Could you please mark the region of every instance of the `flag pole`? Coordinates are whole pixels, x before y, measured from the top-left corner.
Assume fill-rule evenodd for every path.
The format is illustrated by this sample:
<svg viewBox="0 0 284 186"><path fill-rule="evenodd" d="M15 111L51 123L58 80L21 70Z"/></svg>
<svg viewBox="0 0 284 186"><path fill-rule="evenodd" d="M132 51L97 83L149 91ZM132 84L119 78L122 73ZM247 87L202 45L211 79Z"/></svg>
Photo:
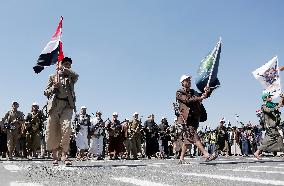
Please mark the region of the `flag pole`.
<svg viewBox="0 0 284 186"><path fill-rule="evenodd" d="M207 87L209 87L209 83L210 83L213 71L215 64L216 58L218 54L219 50L219 48L221 41L221 36L220 38L216 47L217 47L218 51L217 49L216 53L214 57L214 60L212 65L211 72L210 72L207 84Z"/></svg>
<svg viewBox="0 0 284 186"><path fill-rule="evenodd" d="M236 118L235 118L237 122L238 126L239 124L239 119L238 121L239 116L240 115L236 114L235 115Z"/></svg>
<svg viewBox="0 0 284 186"><path fill-rule="evenodd" d="M60 44L61 40L62 33L63 21L63 16L60 16L61 28L60 32L62 32L60 34L59 45L58 58L56 70L57 82L58 84L59 80L59 63L60 63L59 59L60 53L62 49L61 47L63 46Z"/></svg>
<svg viewBox="0 0 284 186"><path fill-rule="evenodd" d="M277 71L279 79L280 83L279 81L280 85L280 93L281 95L282 86L281 88L281 83L280 79L281 81L280 76L279 62L279 60L277 54L275 57L276 57L277 61Z"/></svg>

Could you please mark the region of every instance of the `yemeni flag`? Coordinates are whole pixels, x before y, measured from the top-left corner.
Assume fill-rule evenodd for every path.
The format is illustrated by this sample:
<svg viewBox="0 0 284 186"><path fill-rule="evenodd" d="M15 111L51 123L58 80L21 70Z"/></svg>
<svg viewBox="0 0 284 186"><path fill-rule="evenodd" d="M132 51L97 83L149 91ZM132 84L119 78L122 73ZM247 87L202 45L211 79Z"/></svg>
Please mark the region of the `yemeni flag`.
<svg viewBox="0 0 284 186"><path fill-rule="evenodd" d="M41 53L37 61L37 63L33 68L35 73L39 73L47 66L53 65L57 62L59 63L64 57L64 55L62 49L62 43L61 39L62 31L62 25L63 17L61 17L57 28L56 31L49 42L45 47Z"/></svg>
<svg viewBox="0 0 284 186"><path fill-rule="evenodd" d="M220 83L217 77L219 64L220 57L221 51L221 37L220 39L211 53L204 58L201 62L198 72L198 75L196 79L196 85L198 89L202 92L204 92L204 88L207 86L209 86L211 90L215 89L220 86Z"/></svg>

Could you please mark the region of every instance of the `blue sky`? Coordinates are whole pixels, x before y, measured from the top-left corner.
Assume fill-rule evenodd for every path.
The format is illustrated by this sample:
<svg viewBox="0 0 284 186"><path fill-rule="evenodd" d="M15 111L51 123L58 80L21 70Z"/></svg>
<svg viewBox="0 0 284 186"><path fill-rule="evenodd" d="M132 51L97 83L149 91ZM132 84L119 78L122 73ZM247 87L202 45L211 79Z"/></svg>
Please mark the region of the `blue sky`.
<svg viewBox="0 0 284 186"><path fill-rule="evenodd" d="M246 122L250 120L256 123L255 111L260 107L262 87L253 77L251 72L262 65L274 56L278 54L280 65L284 65L283 58L284 41L283 2L279 0L265 1L249 1L241 0L237 1L215 0L200 1L180 0L175 1L167 0L154 0L135 1L131 0L49 1L28 0L24 1L0 1L1 39L0 51L1 67L0 113L2 117L6 111L10 109L11 102L17 99L20 103L20 109L27 114L33 101L38 101L42 107L47 101L43 94L49 75L55 71L54 66L46 69L38 75L33 73L33 68L40 53L51 37L55 30L61 15L64 17L62 42L65 55L73 59L73 69L81 76L76 86L78 108L83 105L87 106L90 113L101 109L104 118L111 117L112 112L116 111L120 114L119 119L130 118L135 110L145 117L154 112L157 122L165 115L171 124L174 118L172 103L175 99L175 92L180 86L179 79L182 74L189 74L195 77L201 60L211 51L221 35L223 45L219 70L219 78L221 85L204 104L208 113L208 121L200 125L216 126L222 116L236 125L235 113L239 114L240 120Z"/></svg>

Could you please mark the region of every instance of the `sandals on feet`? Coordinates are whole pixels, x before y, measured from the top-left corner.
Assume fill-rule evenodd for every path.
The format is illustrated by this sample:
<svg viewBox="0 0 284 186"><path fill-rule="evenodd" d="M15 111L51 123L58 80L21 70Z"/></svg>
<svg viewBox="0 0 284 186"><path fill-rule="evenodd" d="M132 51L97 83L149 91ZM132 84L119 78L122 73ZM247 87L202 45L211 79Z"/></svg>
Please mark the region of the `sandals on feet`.
<svg viewBox="0 0 284 186"><path fill-rule="evenodd" d="M66 160L61 160L64 162L65 166L71 166L72 164L72 162L68 159L64 159Z"/></svg>
<svg viewBox="0 0 284 186"><path fill-rule="evenodd" d="M214 160L219 156L216 154L212 155L210 155L206 158L205 162L209 162Z"/></svg>
<svg viewBox="0 0 284 186"><path fill-rule="evenodd" d="M59 165L58 160L54 160L53 162L53 166L58 166Z"/></svg>
<svg viewBox="0 0 284 186"><path fill-rule="evenodd" d="M87 161L88 159L88 157L84 156L82 159L82 161Z"/></svg>

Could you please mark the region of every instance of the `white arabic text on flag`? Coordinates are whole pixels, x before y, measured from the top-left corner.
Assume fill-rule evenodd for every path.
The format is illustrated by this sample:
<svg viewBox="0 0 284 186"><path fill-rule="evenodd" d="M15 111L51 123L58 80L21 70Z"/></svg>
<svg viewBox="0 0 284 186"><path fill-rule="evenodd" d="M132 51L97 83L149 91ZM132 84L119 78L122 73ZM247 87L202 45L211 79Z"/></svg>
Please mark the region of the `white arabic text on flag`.
<svg viewBox="0 0 284 186"><path fill-rule="evenodd" d="M265 92L269 93L273 95L272 98L274 99L280 96L281 92L280 76L279 74L278 59L276 55L275 57L268 62L264 65L252 72L255 78L261 83L264 88L264 92Z"/></svg>

